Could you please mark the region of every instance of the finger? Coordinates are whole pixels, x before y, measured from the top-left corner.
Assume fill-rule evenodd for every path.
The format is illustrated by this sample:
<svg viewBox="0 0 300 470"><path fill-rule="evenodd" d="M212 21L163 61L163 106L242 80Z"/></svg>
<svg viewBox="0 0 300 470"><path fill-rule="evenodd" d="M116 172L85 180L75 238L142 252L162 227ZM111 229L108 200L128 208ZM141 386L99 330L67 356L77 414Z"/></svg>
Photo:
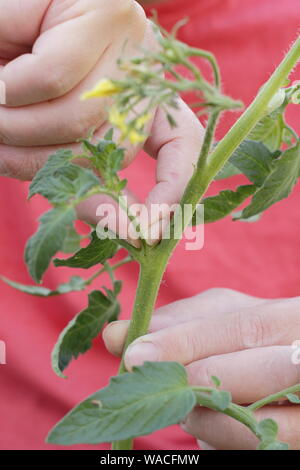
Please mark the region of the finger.
<svg viewBox="0 0 300 470"><path fill-rule="evenodd" d="M239 308L244 308L265 303L266 300L253 297L228 289L211 289L192 297L174 302L157 309L152 317L149 331L154 332L190 321L194 319L217 318L225 314L228 314ZM105 329L103 333L104 341L108 350L115 355L120 356L123 350L129 325L127 321L111 322Z"/></svg>
<svg viewBox="0 0 300 470"><path fill-rule="evenodd" d="M180 99L178 99L178 109L173 111L172 115L179 126L171 128L164 111L159 108L156 114L152 128L151 135L145 146L145 150L151 155L157 159L156 180L156 184L149 194L145 203L150 215L150 223L151 229L148 238L152 244L160 238L165 224L160 223L161 218L168 222L170 215L170 207L174 204L178 204L184 192L185 188L193 173L199 155L199 151L203 141L203 128L194 114L186 104ZM157 211L159 204L161 211Z"/></svg>
<svg viewBox="0 0 300 470"><path fill-rule="evenodd" d="M261 399L266 396L273 394L292 386L300 382L300 374L299 365L293 364L292 358L293 350L291 346L276 346L270 347L247 350L211 357L198 361L192 363L187 366L189 381L192 385L211 386L212 382L211 377L215 376L219 378L222 384L222 388L231 392L234 402L242 404L252 403Z"/></svg>
<svg viewBox="0 0 300 470"><path fill-rule="evenodd" d="M88 223L97 225L97 231L99 227L106 228L113 234L117 234L119 238L126 240L134 246L138 248L140 247L140 243L139 239L135 237L135 231L131 229L131 224L127 214L118 204L117 202L110 197L105 195L95 195L79 204L77 207L77 214L80 219ZM133 204L138 204L137 200L131 192L127 191L126 192L129 207Z"/></svg>
<svg viewBox="0 0 300 470"><path fill-rule="evenodd" d="M147 335L137 340L129 347L125 356L125 363L129 369L134 365L141 365L145 360L152 361L178 361L185 365L197 360L206 358L213 355L218 355L248 349L277 345L289 345L299 338L300 333L299 314L299 298L260 305L254 308L250 308L218 318L206 319L198 319L162 330Z"/></svg>
<svg viewBox="0 0 300 470"><path fill-rule="evenodd" d="M11 60L22 54L31 52L32 45L38 36L42 20L49 5L52 0L26 0L26 2L21 2L18 0L11 0L8 2L5 0L0 0L0 57L9 60Z"/></svg>
<svg viewBox="0 0 300 470"><path fill-rule="evenodd" d="M205 442L200 440L197 440L197 442L201 450L216 450L216 449Z"/></svg>
<svg viewBox="0 0 300 470"><path fill-rule="evenodd" d="M247 427L230 417L204 408L197 407L193 411L187 418L182 427L187 432L218 450L255 450L259 444L259 440L255 437ZM282 406L269 406L259 410L255 414L258 421L269 418L273 419L278 423L279 429L278 439L283 442L289 443L292 450L300 450L300 439L299 435L300 423L300 407L294 406Z"/></svg>
<svg viewBox="0 0 300 470"><path fill-rule="evenodd" d="M88 89L92 88L103 74L106 68L109 74L112 67L107 52L101 63L101 67L94 69L86 80L76 87L69 93L61 97L54 100L17 108L0 107L0 143L15 146L47 146L71 143L75 142L80 138L86 137L92 129L98 129L106 122L107 114L106 110L108 103L107 99L97 98L92 100L82 101L80 99L81 94Z"/></svg>
<svg viewBox="0 0 300 470"><path fill-rule="evenodd" d="M106 347L109 352L115 356L120 357L122 354L126 339L130 322L129 320L122 320L120 321L112 322L107 325L104 329L102 333L103 340Z"/></svg>
<svg viewBox="0 0 300 470"><path fill-rule="evenodd" d="M46 162L50 156L59 150L64 148L72 150L74 154L82 155L82 143L73 143L66 145L48 145L23 147L12 145L0 145L0 175L18 179L25 181L30 181ZM123 162L123 168L130 164L140 148L133 145L128 144L123 146L125 150L125 154ZM97 140L102 139L107 132L111 127L108 123L104 123L94 134L93 141L97 142ZM117 130L113 137L117 136ZM0 132L0 142L1 140L1 130ZM83 136L86 137L87 133Z"/></svg>
<svg viewBox="0 0 300 470"><path fill-rule="evenodd" d="M34 43L31 53L22 55L9 63L0 71L0 80L5 81L7 92L7 104L11 106L21 106L56 98L65 94L81 81L94 66L104 52L120 32L120 28L137 21L137 37L142 37L145 21L141 21L141 15L134 2L113 0L106 2L95 0L89 0L85 2L72 2L68 5L62 5L57 1L52 2L46 12L41 25L41 33Z"/></svg>

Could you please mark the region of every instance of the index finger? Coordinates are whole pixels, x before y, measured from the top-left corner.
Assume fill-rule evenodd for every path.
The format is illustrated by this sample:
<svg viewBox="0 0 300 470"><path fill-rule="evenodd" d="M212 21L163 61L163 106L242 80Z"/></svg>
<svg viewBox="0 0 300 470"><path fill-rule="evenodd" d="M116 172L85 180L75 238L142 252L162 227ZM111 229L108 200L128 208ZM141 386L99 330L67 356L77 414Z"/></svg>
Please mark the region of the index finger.
<svg viewBox="0 0 300 470"><path fill-rule="evenodd" d="M125 356L125 362L128 369L141 364L145 361L176 361L185 365L197 360L206 358L215 355L225 354L246 349L258 348L266 346L281 345L289 345L299 338L300 333L299 312L299 298L273 302L246 309L218 318L198 319L162 330L143 336L130 345Z"/></svg>
<svg viewBox="0 0 300 470"><path fill-rule="evenodd" d="M155 333L162 329L167 329L179 325L179 331L182 323L186 323L190 321L198 319L217 319L225 315L228 315L238 308L245 308L263 304L269 301L263 299L257 298L228 289L210 289L200 294L174 302L159 308L154 313L150 325L150 332ZM129 321L123 320L121 321L113 322L108 325L103 332L103 339L108 350L115 355L120 356L124 348L129 325Z"/></svg>

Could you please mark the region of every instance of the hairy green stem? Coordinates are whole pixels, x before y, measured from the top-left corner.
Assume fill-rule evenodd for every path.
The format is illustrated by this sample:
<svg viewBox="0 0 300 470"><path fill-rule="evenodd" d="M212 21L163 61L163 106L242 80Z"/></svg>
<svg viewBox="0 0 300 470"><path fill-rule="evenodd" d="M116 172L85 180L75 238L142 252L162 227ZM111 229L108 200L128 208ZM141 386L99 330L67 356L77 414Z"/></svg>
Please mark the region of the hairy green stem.
<svg viewBox="0 0 300 470"><path fill-rule="evenodd" d="M252 412L246 408L235 404L231 403L225 410L221 411L222 413L231 417L240 422L249 428L258 438L260 437L257 428L257 422ZM197 393L197 401L198 405L203 406L212 410L220 412L220 409L216 406L210 396L206 394L201 393Z"/></svg>
<svg viewBox="0 0 300 470"><path fill-rule="evenodd" d="M300 56L300 39L298 39L250 106L242 115L228 133L219 143L210 156L208 164L204 169L196 169L187 187L180 204L183 209L185 204L191 204L194 211L209 185L235 150L261 118L271 98L282 85L297 62ZM141 261L141 269L135 305L124 352L130 343L147 332L158 292L160 283L170 257L179 241L176 237L169 239L164 239L154 248L145 253L145 259ZM240 413L238 419L254 430L254 423L251 418L251 414L237 405L231 405L226 413L235 417L238 409ZM181 223L181 232L183 233L190 221L182 222L182 211L176 211L171 224L175 228L177 223ZM132 440L114 442L112 449L117 450L127 450L132 448ZM124 364L122 359L120 373L124 372Z"/></svg>
<svg viewBox="0 0 300 470"><path fill-rule="evenodd" d="M165 268L165 263L154 256L154 260L151 256L151 262L145 258L145 260L140 263L140 270L139 281L136 295L134 308L125 346L124 351L126 351L127 347L137 338L147 333L159 288ZM127 439L129 440L113 442L112 447L113 450L128 450L132 449L133 439ZM124 363L124 354L123 356L119 372L120 374L126 372L126 369Z"/></svg>
<svg viewBox="0 0 300 470"><path fill-rule="evenodd" d="M190 48L191 57L192 56L196 57L196 56L204 58L209 61L214 73L214 79L216 88L220 88L221 80L219 68L216 60L214 56L214 55L207 51L194 48Z"/></svg>
<svg viewBox="0 0 300 470"><path fill-rule="evenodd" d="M86 280L85 285L88 286L97 278L102 274L107 271L109 270L104 266L99 270L94 273L90 278ZM113 270L115 270L124 265L128 263L133 261L133 258L130 256L128 256L114 265L110 265L110 269Z"/></svg>
<svg viewBox="0 0 300 470"><path fill-rule="evenodd" d="M293 394L298 393L300 392L300 384L297 384L293 386L283 390L279 392L268 396L248 406L248 410L254 411L271 403L275 401L277 401L285 397L289 394Z"/></svg>
<svg viewBox="0 0 300 470"><path fill-rule="evenodd" d="M244 139L265 113L268 104L273 96L284 83L289 74L300 58L300 38L298 38L280 64L270 78L262 88L250 106L246 110L220 142L210 156L210 171L216 175L222 168L232 153Z"/></svg>
<svg viewBox="0 0 300 470"><path fill-rule="evenodd" d="M202 171L205 169L207 162L208 157L210 152L214 137L216 127L221 110L216 110L218 111L214 111L210 114L206 131L199 159L198 160L198 169Z"/></svg>

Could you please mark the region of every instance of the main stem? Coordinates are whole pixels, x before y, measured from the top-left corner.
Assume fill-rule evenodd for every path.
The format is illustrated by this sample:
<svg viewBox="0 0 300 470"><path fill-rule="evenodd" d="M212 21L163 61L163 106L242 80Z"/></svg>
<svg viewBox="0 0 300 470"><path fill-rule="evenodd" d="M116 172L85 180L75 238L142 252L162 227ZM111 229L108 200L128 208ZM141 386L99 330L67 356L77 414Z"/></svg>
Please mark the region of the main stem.
<svg viewBox="0 0 300 470"><path fill-rule="evenodd" d="M206 165L196 169L187 187L180 204L183 209L185 204L191 204L194 210L206 191L209 185L235 150L247 136L263 115L271 98L283 84L300 57L300 37L294 44L279 66L262 89L253 102L212 152ZM132 341L147 333L151 317L153 311L161 280L169 260L180 239L171 238L162 240L156 247L145 251L145 259L140 259L141 267L139 281L132 318L124 351ZM112 450L131 450L133 441L130 439L125 441L120 441L113 443ZM182 223L182 233L183 233L189 221L182 222L182 213L177 210L171 223L173 227L178 223ZM119 373L124 373L124 355ZM211 128L207 127L207 134L211 133Z"/></svg>
<svg viewBox="0 0 300 470"><path fill-rule="evenodd" d="M167 263L162 260L164 259L159 259L154 255L150 260L147 256L141 261L139 279L138 285L132 317L125 345L124 352L127 348L134 340L148 332L151 317L164 271ZM132 438L127 440L114 442L112 445L112 450L131 450L133 443ZM123 355L122 361L120 367L119 374L126 372Z"/></svg>

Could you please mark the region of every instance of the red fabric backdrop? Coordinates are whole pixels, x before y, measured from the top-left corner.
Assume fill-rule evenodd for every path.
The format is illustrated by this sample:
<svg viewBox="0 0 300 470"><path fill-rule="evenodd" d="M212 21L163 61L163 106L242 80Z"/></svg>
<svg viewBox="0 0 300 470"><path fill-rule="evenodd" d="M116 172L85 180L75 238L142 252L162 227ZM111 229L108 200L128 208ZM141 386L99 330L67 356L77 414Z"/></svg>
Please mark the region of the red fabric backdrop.
<svg viewBox="0 0 300 470"><path fill-rule="evenodd" d="M68 380L57 379L50 367L50 353L60 331L75 314L85 306L85 293L50 299L32 298L0 284L1 309L0 338L7 343L7 365L0 365L0 449L56 449L43 443L46 433L73 406L88 395L106 384L110 375L116 372L118 361L107 353L100 338L95 342L93 350L71 365L68 371ZM207 226L205 248L199 252L186 252L182 243L168 269L159 299L160 305L185 297L214 286L234 288L255 295L269 297L300 295L299 202L298 186L291 198L276 205L257 224L232 223L227 220ZM225 92L248 103L278 63L296 35L299 24L299 0L184 0L173 0L158 9L161 22L168 30L182 16L190 16L190 22L180 32L180 37L190 44L212 51L216 55L221 67ZM27 284L30 280L21 259L26 238L35 230L37 217L45 208L45 202L39 199L26 203L27 184L0 177L1 187L0 213L1 219L0 242L0 273ZM196 449L194 440L175 427L136 440L138 449ZM142 154L126 173L134 190L143 198L153 182L154 162ZM133 300L137 274L136 266L121 268L120 276L127 284L122 294L123 318L128 317ZM70 272L50 269L46 277L46 285L53 286L69 277ZM236 115L229 114L222 120L221 133L236 119ZM299 129L299 108L290 111L290 119ZM222 189L221 181L212 190ZM76 449L85 449L91 446L77 446ZM233 183L240 181L238 176Z"/></svg>

